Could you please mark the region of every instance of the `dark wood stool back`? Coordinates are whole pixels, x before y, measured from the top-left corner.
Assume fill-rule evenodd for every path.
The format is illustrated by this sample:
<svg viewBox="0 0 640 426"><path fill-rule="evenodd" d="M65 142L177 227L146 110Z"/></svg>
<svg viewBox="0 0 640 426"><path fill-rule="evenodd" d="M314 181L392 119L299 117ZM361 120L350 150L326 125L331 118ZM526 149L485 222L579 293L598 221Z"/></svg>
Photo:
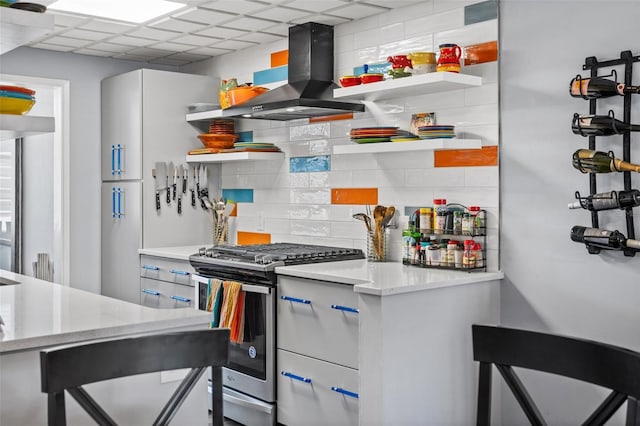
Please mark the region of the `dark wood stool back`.
<svg viewBox="0 0 640 426"><path fill-rule="evenodd" d="M627 402L626 426L640 426L640 353L623 348L589 340L494 326L472 325L474 361L479 361L479 375L477 417L477 425L489 425L491 416L491 364L495 365L517 400L532 425L547 425L541 414L512 367L519 367L568 377L603 387L612 390L609 395L585 421L583 425L603 425L618 409L623 403Z"/></svg>
<svg viewBox="0 0 640 426"><path fill-rule="evenodd" d="M165 425L169 423L180 406L207 367L212 367L213 391L213 425L219 426L223 425L222 400L222 366L227 364L229 356L229 329L204 329L192 331L176 332L85 343L43 350L40 354L42 392L48 393L48 426L66 425L66 418L64 394L65 389L99 425L116 425L114 421L81 386L87 384L112 379L140 374L185 368L191 369L159 414L153 425Z"/></svg>

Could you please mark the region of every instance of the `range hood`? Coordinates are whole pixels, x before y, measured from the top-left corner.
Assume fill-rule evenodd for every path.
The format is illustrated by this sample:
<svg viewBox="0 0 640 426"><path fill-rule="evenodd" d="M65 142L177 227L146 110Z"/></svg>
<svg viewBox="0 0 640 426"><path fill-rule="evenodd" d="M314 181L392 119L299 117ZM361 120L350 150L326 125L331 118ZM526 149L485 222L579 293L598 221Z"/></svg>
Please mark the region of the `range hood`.
<svg viewBox="0 0 640 426"><path fill-rule="evenodd" d="M310 22L289 28L289 45L288 84L278 87L239 105L223 110L223 117L240 117L283 121L364 111L364 105L359 102L337 100L333 99L333 89L340 87L333 82L334 49L333 26Z"/></svg>

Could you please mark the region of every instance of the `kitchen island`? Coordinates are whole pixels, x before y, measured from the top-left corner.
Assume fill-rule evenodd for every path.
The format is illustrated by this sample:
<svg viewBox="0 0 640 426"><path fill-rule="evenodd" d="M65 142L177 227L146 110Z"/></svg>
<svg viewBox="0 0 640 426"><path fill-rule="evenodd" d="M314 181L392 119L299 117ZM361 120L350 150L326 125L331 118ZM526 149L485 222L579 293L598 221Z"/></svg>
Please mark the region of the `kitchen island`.
<svg viewBox="0 0 640 426"><path fill-rule="evenodd" d="M40 391L39 349L91 340L207 327L208 314L192 309L154 309L0 270L0 314L4 322L0 336L0 424L12 425L25 424L46 424L46 395ZM87 389L115 420L127 424L150 424L182 378L180 371L151 374L89 385ZM206 424L206 377L203 377L176 416L184 419L184 424ZM69 424L95 424L81 410L72 398L67 397L67 420Z"/></svg>
<svg viewBox="0 0 640 426"><path fill-rule="evenodd" d="M346 311L332 324L327 339L345 329L342 347L348 347L350 338L357 341L353 346L357 361L353 368L357 370L358 418L359 425L409 425L424 424L455 425L474 424L477 386L477 366L472 356L471 323L499 324L500 282L504 276L502 272L471 272L431 269L404 265L399 262L369 262L363 260L277 267L279 287L288 289L287 295L308 300L311 312L304 315L320 315L323 308L313 291L314 286L329 288L335 294L350 286L357 297L352 300L357 312L357 330L349 334L353 315ZM345 356L334 349L319 356L315 347L309 355L330 361ZM283 305L278 312L294 310L302 314L304 308ZM290 409L279 402L279 410L292 416ZM306 287L307 293L296 293L296 289ZM282 383L279 389L284 390L290 383ZM297 323L306 325L302 316ZM334 315L320 321L327 323ZM336 362L338 368L348 364ZM499 397L495 396L494 402L499 405ZM296 331L302 332L300 325Z"/></svg>

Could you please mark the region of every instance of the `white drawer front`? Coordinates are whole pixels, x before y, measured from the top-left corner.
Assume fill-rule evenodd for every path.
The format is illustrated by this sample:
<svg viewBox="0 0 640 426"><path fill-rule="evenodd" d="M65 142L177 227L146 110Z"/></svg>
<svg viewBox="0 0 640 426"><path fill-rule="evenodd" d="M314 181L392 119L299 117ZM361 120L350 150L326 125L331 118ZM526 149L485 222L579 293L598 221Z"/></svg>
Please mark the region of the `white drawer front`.
<svg viewBox="0 0 640 426"><path fill-rule="evenodd" d="M190 264L189 261L172 259L157 257L154 256L140 255L140 276L146 278L155 279L183 285L194 285L191 281L191 276L195 271Z"/></svg>
<svg viewBox="0 0 640 426"><path fill-rule="evenodd" d="M358 370L340 366L282 350L277 350L278 367L277 376L278 401L277 414L278 422L289 426L306 425L358 425L358 398L354 397L358 392ZM299 379L306 379L311 382L304 381ZM298 379L290 377L295 375Z"/></svg>
<svg viewBox="0 0 640 426"><path fill-rule="evenodd" d="M350 310L358 308L358 299L352 286L280 276L278 282L277 319L278 337L278 348L310 356L352 368L358 368L358 313Z"/></svg>
<svg viewBox="0 0 640 426"><path fill-rule="evenodd" d="M140 281L141 290L140 295L140 304L146 306L156 308L167 308L171 309L178 308L195 308L195 292L194 287L185 285L171 283L163 281L146 278L141 278Z"/></svg>

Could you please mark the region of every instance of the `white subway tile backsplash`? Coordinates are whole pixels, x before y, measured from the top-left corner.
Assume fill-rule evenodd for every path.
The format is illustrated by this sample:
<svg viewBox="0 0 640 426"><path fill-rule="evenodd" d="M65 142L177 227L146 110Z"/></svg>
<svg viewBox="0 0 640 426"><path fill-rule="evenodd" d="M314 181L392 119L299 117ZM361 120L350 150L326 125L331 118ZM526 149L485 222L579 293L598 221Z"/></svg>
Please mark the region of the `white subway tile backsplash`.
<svg viewBox="0 0 640 426"><path fill-rule="evenodd" d="M423 186L435 187L438 188L461 187L465 186L465 168L459 167L442 167L425 170L423 177L424 181Z"/></svg>
<svg viewBox="0 0 640 426"><path fill-rule="evenodd" d="M273 188L271 189L262 189L254 192L254 203L258 204L265 203L281 203L286 204L290 203L290 190L286 188Z"/></svg>
<svg viewBox="0 0 640 426"><path fill-rule="evenodd" d="M493 146L499 144L499 128L498 124L493 124L489 125L477 125L461 126L456 128L457 137L472 139L481 139L483 146Z"/></svg>
<svg viewBox="0 0 640 426"><path fill-rule="evenodd" d="M491 104L489 105L484 105L456 108L443 109L437 112L436 119L438 124L451 124L457 126L468 126L474 124L497 124L499 119L499 112L497 104Z"/></svg>
<svg viewBox="0 0 640 426"><path fill-rule="evenodd" d="M400 169L377 169L375 170L365 170L361 172L355 172L353 175L353 187L395 187L404 185L404 171Z"/></svg>
<svg viewBox="0 0 640 426"><path fill-rule="evenodd" d="M299 220L290 220L290 230L291 234L296 235L302 236L325 237L329 237L331 234L331 226L329 222L321 221Z"/></svg>
<svg viewBox="0 0 640 426"><path fill-rule="evenodd" d="M406 152L388 153L377 156L377 163L381 170L396 169L404 170L409 169L432 168L434 157L433 151L416 151L414 152Z"/></svg>
<svg viewBox="0 0 640 426"><path fill-rule="evenodd" d="M308 145L309 155L324 155L331 154L331 146L328 139L319 139L315 140L309 141Z"/></svg>
<svg viewBox="0 0 640 426"><path fill-rule="evenodd" d="M384 27L380 27L358 33L354 35L354 50L356 50L373 46L377 46L385 42L388 42L389 38L397 40L402 40L404 37L404 23L396 23Z"/></svg>
<svg viewBox="0 0 640 426"><path fill-rule="evenodd" d="M498 103L498 90L497 83L487 83L479 87L471 88L464 90L464 101L465 105L469 106L489 104L494 104L494 105Z"/></svg>
<svg viewBox="0 0 640 426"><path fill-rule="evenodd" d="M291 127L289 128L290 136L290 141L309 140L311 139L326 138L330 137L330 124L326 122L324 123L317 123Z"/></svg>
<svg viewBox="0 0 640 426"><path fill-rule="evenodd" d="M338 171L334 169L329 174L327 183L329 187L353 187L353 172L350 170ZM334 156L334 162L337 157L338 156Z"/></svg>
<svg viewBox="0 0 640 426"><path fill-rule="evenodd" d="M422 112L435 112L436 123L439 123L438 119L439 115L438 111L447 108L464 107L465 103L465 90L454 90L456 91L441 92L408 97L405 102L405 107L407 112L415 113Z"/></svg>
<svg viewBox="0 0 640 426"><path fill-rule="evenodd" d="M388 42L380 45L379 50L379 60L385 60L389 56L401 54L406 54L418 51L433 51L434 38L432 34L425 34L427 35L422 35L395 41Z"/></svg>
<svg viewBox="0 0 640 426"><path fill-rule="evenodd" d="M339 238L366 239L367 235L365 224L361 221L353 219L349 222L331 222L331 236Z"/></svg>
<svg viewBox="0 0 640 426"><path fill-rule="evenodd" d="M480 2L477 0L433 0L433 12L435 13L456 8L464 8L464 6Z"/></svg>
<svg viewBox="0 0 640 426"><path fill-rule="evenodd" d="M461 71L467 74L482 77L483 84L497 83L498 79L498 61L490 62L463 67Z"/></svg>
<svg viewBox="0 0 640 426"><path fill-rule="evenodd" d="M417 18L406 21L406 37L412 37L426 33L434 33L458 28L464 26L464 8L457 8L451 10Z"/></svg>
<svg viewBox="0 0 640 426"><path fill-rule="evenodd" d="M328 189L319 189L290 189L290 202L293 204L331 204L331 191Z"/></svg>
<svg viewBox="0 0 640 426"><path fill-rule="evenodd" d="M329 172L310 172L309 175L309 188L329 188Z"/></svg>
<svg viewBox="0 0 640 426"><path fill-rule="evenodd" d="M439 32L434 35L434 45L436 46L446 43L454 43L460 46L464 46L498 40L498 35L497 20L491 20L465 26L460 28Z"/></svg>
<svg viewBox="0 0 640 426"><path fill-rule="evenodd" d="M289 183L288 187L293 188L309 188L309 173L291 173L287 176L289 176Z"/></svg>
<svg viewBox="0 0 640 426"><path fill-rule="evenodd" d="M484 167L472 167L464 168L465 177L464 186L488 187L497 188L499 184L499 172L498 167L492 166L486 166Z"/></svg>
<svg viewBox="0 0 640 426"><path fill-rule="evenodd" d="M296 219L325 220L329 220L329 212L330 206L320 205L291 205L288 209L289 214L288 215L289 219Z"/></svg>
<svg viewBox="0 0 640 426"><path fill-rule="evenodd" d="M380 25L387 25L393 23L410 21L417 16L428 15L432 13L433 7L433 0L424 0L415 5L393 9L379 16L380 21Z"/></svg>
<svg viewBox="0 0 640 426"><path fill-rule="evenodd" d="M361 154L356 155L332 155L332 171L351 170L366 170L377 169L377 162L374 154Z"/></svg>

